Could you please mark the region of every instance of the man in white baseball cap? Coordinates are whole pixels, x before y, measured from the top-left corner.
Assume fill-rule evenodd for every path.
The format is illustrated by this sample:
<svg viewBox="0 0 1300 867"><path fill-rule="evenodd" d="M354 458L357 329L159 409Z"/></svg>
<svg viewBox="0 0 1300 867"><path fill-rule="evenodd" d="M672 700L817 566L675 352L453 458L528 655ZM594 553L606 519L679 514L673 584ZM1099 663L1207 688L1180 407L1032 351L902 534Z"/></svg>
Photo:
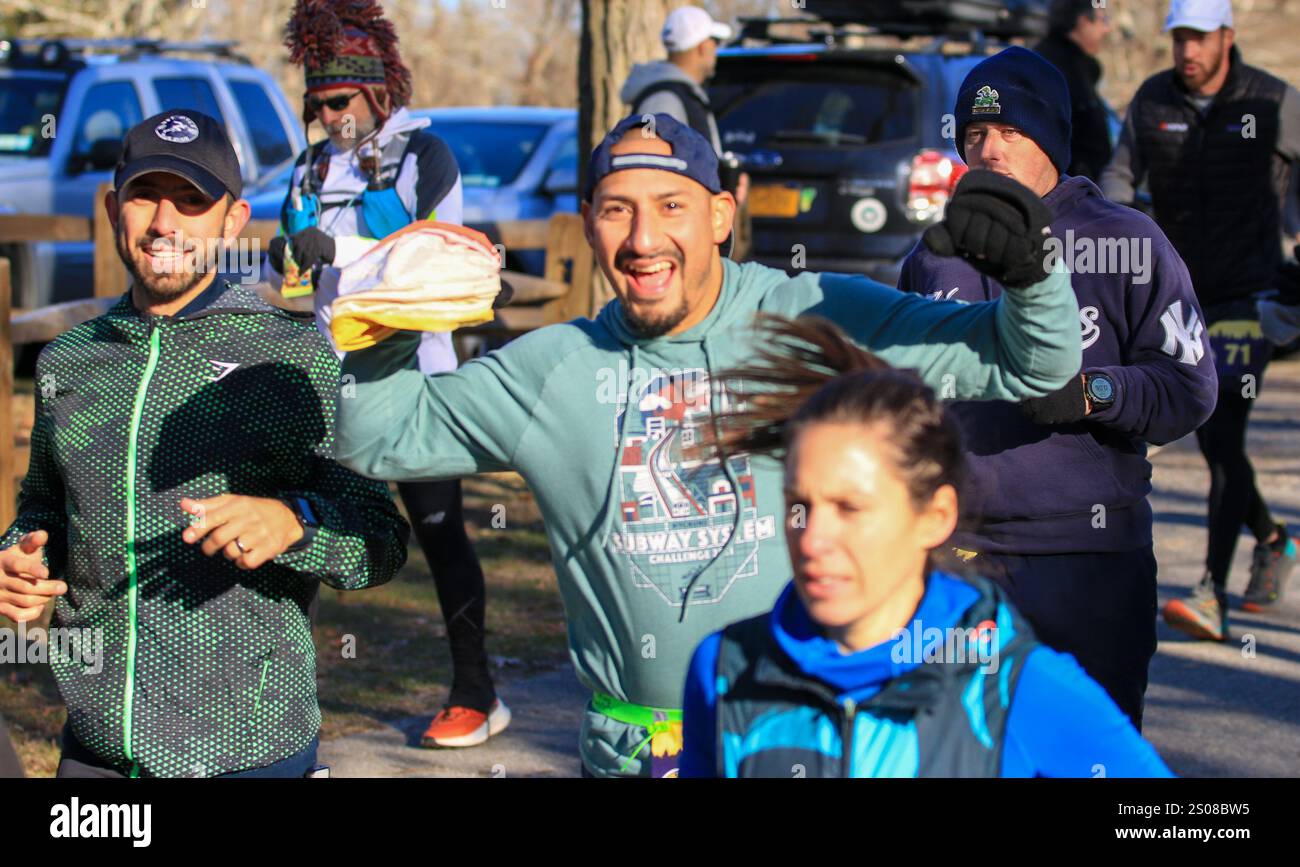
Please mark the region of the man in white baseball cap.
<svg viewBox="0 0 1300 867"><path fill-rule="evenodd" d="M709 140L718 154L722 155L722 145L707 95L701 86L715 74L718 44L732 36L730 26L715 21L701 7L685 6L673 10L668 16L661 32L661 38L669 59L635 65L621 91L621 97L635 115L665 113L695 129Z"/></svg>
<svg viewBox="0 0 1300 867"><path fill-rule="evenodd" d="M1231 0L1173 0L1164 27L1165 33L1180 28L1187 28L1206 33L1225 28L1233 29L1233 18Z"/></svg>
<svg viewBox="0 0 1300 867"><path fill-rule="evenodd" d="M1235 41L1230 0L1173 0L1164 28L1171 37L1173 66L1150 77L1135 94L1113 160L1102 176L1102 191L1113 201L1133 203L1137 186L1147 182L1155 219L1187 265L1205 322L1165 313L1171 347L1192 332L1209 336L1219 380L1219 396L1213 415L1197 432L1198 443L1212 473L1208 503L1206 572L1189 597L1170 601L1162 612L1169 626L1200 639L1228 641L1228 576L1242 527L1256 537L1250 576L1241 604L1249 612L1275 608L1300 557L1300 536L1273 517L1261 494L1248 456L1246 432L1258 382L1262 381L1272 351L1260 325L1255 296L1275 284L1281 260L1281 216L1291 174L1300 160L1300 91L1265 71L1246 64Z"/></svg>
<svg viewBox="0 0 1300 867"><path fill-rule="evenodd" d="M660 35L669 59L634 65L619 95L633 115L666 114L694 129L706 138L721 159L720 171L723 187L734 195L738 206L729 256L734 260L743 260L748 250L751 227L746 206L749 176L740 171L738 160L724 151L718 128L708 96L702 85L715 74L718 45L732 36L732 27L715 21L701 7L685 6L673 10L666 19Z"/></svg>

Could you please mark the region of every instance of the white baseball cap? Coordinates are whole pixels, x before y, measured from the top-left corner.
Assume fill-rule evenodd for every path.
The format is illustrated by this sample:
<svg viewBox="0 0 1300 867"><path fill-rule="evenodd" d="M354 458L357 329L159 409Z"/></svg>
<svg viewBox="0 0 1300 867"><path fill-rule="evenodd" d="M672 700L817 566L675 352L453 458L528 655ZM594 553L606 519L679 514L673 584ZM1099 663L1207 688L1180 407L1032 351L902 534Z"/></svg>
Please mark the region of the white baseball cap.
<svg viewBox="0 0 1300 867"><path fill-rule="evenodd" d="M732 29L727 25L715 22L705 10L690 5L673 10L667 17L661 33L662 42L670 53L690 50L710 38L725 41L731 37Z"/></svg>
<svg viewBox="0 0 1300 867"><path fill-rule="evenodd" d="M1233 28L1233 18L1231 0L1172 0L1164 29L1166 33L1177 28L1188 28L1203 32L1211 32L1223 27Z"/></svg>

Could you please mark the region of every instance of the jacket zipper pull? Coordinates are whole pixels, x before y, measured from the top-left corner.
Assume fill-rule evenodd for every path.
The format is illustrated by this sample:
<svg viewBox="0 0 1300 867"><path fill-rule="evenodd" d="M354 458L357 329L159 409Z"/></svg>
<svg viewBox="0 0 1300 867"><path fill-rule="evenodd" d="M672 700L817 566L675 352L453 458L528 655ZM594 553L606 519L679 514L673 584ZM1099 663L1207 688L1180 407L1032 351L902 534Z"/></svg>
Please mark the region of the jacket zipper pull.
<svg viewBox="0 0 1300 867"><path fill-rule="evenodd" d="M845 717L842 736L843 776L852 778L854 729L857 704L853 698L844 699L843 706Z"/></svg>

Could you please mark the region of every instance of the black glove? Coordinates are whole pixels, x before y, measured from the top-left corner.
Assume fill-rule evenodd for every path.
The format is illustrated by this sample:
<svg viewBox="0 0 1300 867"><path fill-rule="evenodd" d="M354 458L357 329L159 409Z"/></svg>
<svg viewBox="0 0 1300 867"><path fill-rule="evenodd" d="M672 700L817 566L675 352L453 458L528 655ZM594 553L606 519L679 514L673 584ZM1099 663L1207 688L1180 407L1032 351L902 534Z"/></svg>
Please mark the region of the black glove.
<svg viewBox="0 0 1300 867"><path fill-rule="evenodd" d="M267 255L269 262L276 272L282 275L284 274L284 255L287 242L287 238L282 235L277 235L270 240L267 249Z"/></svg>
<svg viewBox="0 0 1300 867"><path fill-rule="evenodd" d="M985 170L972 170L963 177L946 207L944 220L926 230L923 239L927 247L938 256L963 256L978 270L1009 288L1024 288L1043 281L1048 274L1044 241L1050 234L1051 212L1037 195L1011 178Z"/></svg>
<svg viewBox="0 0 1300 867"><path fill-rule="evenodd" d="M285 253L286 243L291 245L291 254L299 269L306 270L314 269L318 265L332 264L335 254L335 244L334 239L316 227L310 227L287 237L275 236L268 245L268 257L272 265L280 274L284 274Z"/></svg>
<svg viewBox="0 0 1300 867"><path fill-rule="evenodd" d="M1076 375L1061 389L1044 397L1026 399L1020 403L1021 411L1028 419L1037 424L1050 426L1073 423L1083 420L1087 413L1087 404L1084 388L1083 377Z"/></svg>

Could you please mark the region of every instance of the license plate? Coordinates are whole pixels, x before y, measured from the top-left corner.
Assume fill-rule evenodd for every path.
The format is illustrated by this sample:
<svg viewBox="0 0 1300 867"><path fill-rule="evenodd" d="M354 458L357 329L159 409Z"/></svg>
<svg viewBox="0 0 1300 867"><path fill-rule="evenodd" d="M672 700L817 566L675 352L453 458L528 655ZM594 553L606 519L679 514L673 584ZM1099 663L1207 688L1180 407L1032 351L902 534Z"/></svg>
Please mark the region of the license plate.
<svg viewBox="0 0 1300 867"><path fill-rule="evenodd" d="M752 217L784 218L795 218L799 212L800 192L799 188L775 185L755 186L750 192L749 206Z"/></svg>

